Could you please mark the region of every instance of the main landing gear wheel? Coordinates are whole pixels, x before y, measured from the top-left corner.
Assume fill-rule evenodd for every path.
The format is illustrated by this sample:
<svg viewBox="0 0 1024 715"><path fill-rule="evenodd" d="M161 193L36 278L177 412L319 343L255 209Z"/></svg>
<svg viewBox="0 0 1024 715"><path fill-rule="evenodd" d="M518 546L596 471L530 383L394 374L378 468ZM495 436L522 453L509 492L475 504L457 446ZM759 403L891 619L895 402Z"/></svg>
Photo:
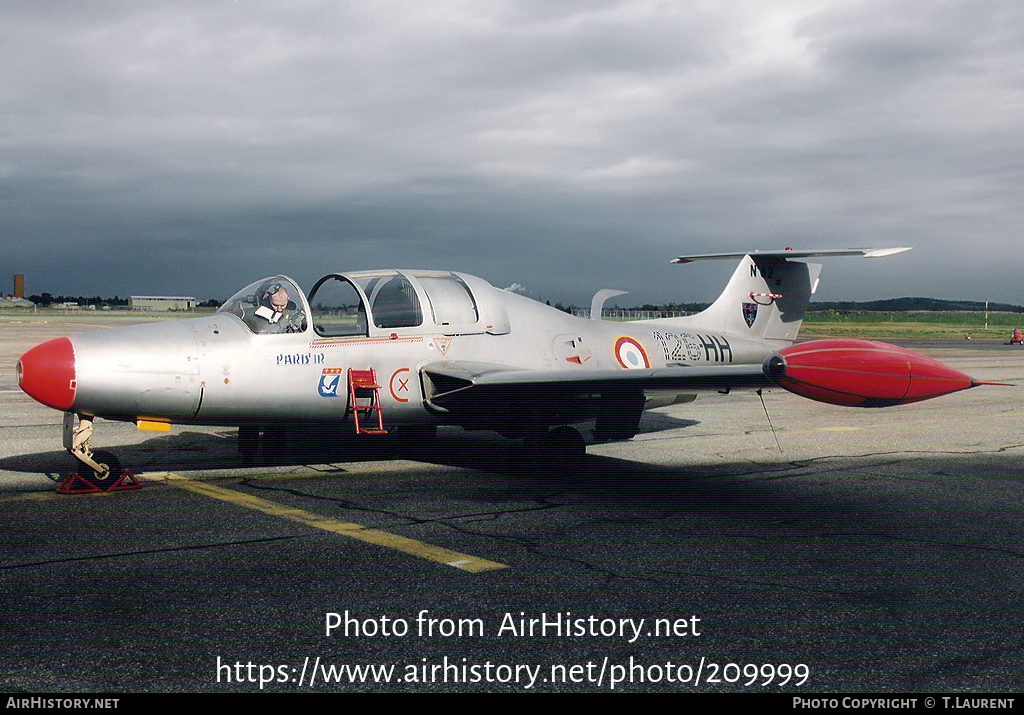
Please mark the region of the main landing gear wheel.
<svg viewBox="0 0 1024 715"><path fill-rule="evenodd" d="M252 464L255 460L259 450L260 438L260 431L258 427L250 426L240 426L238 429L238 440L237 444L239 453L247 464Z"/></svg>
<svg viewBox="0 0 1024 715"><path fill-rule="evenodd" d="M403 425L396 429L397 436L401 445L411 448L422 448L434 443L437 438L438 431L436 426L432 425Z"/></svg>
<svg viewBox="0 0 1024 715"><path fill-rule="evenodd" d="M527 436L524 440L528 458L539 467L550 467L562 469L571 467L575 465L586 456L586 443L582 434L576 429L566 426L562 426Z"/></svg>
<svg viewBox="0 0 1024 715"><path fill-rule="evenodd" d="M237 443L238 450L246 465L251 466L256 463L261 444L263 462L270 464L280 461L285 453L287 438L287 432L283 426L269 426L261 428L260 426L245 425L238 428Z"/></svg>
<svg viewBox="0 0 1024 715"><path fill-rule="evenodd" d="M580 460L586 456L586 444L583 435L576 429L567 426L563 426L552 429L544 435L544 440L547 450L561 460L566 462Z"/></svg>
<svg viewBox="0 0 1024 715"><path fill-rule="evenodd" d="M266 463L272 464L281 462L285 454L287 442L287 432L283 426L271 426L265 427L263 431L263 458Z"/></svg>

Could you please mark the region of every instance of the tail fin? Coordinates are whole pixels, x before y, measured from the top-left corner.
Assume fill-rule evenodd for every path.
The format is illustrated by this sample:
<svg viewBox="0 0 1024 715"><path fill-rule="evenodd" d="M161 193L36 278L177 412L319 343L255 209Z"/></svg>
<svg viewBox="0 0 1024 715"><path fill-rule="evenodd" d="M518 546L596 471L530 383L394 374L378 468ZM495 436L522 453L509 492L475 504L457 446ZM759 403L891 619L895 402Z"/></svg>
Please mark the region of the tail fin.
<svg viewBox="0 0 1024 715"><path fill-rule="evenodd" d="M743 257L722 294L711 306L693 319L707 329L763 340L795 341L812 294L817 285L821 264L809 264L778 259L755 259L749 255Z"/></svg>
<svg viewBox="0 0 1024 715"><path fill-rule="evenodd" d="M698 260L740 258L740 262L724 291L710 307L690 320L703 328L756 339L794 342L811 298L816 289L821 266L791 260L797 258L824 256L856 255L872 257L885 256L910 249L898 248L894 249L851 249L804 251L756 251L745 254L715 254L679 257L672 262L686 263Z"/></svg>

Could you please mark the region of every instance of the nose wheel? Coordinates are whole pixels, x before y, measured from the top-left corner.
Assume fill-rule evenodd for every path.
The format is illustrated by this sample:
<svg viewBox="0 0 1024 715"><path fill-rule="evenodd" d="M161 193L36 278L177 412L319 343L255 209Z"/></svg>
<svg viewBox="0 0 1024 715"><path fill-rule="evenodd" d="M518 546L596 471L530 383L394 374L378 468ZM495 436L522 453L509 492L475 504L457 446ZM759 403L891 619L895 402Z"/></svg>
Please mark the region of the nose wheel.
<svg viewBox="0 0 1024 715"><path fill-rule="evenodd" d="M94 453L90 447L91 438L94 429L92 415L78 415L78 425L75 427L75 414L67 411L64 416L64 445L67 450L82 466L83 471L88 471L98 479L104 479L112 472L110 463L96 458L108 458L114 457L108 452L102 451Z"/></svg>
<svg viewBox="0 0 1024 715"><path fill-rule="evenodd" d="M91 472L91 477L90 481L97 482L103 482L111 484L121 475L123 471L119 459L111 452L104 450L98 450L92 453L92 460L96 465L96 467L83 463L83 467Z"/></svg>
<svg viewBox="0 0 1024 715"><path fill-rule="evenodd" d="M65 413L64 424L64 446L78 464L78 471L69 477L58 490L64 493L78 493L130 488L137 488L142 486L129 471L123 469L119 459L109 451L103 450L91 451L90 442L93 430L93 418L87 415L79 415L77 428L75 424L75 413ZM82 488L77 481L87 482L88 488ZM124 481L129 477L128 484Z"/></svg>

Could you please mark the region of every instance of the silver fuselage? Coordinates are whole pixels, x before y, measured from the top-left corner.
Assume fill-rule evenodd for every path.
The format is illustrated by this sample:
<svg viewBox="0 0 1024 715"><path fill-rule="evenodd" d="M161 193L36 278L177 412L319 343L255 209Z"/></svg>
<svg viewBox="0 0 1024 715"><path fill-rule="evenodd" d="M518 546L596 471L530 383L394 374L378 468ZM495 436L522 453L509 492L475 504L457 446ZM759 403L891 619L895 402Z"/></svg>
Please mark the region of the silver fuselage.
<svg viewBox="0 0 1024 715"><path fill-rule="evenodd" d="M690 365L759 364L781 346L775 341L756 340L705 330L695 317L624 323L578 318L533 300L493 287L481 280L466 275L481 310L480 326L459 329L433 324L428 312L419 326L380 329L372 324L359 336L325 337L318 334L312 320L299 332L256 334L238 316L222 311L211 316L116 328L71 336L76 364L77 391L69 411L116 420L155 420L186 424L236 425L293 422L343 422L350 419L347 369L375 369L386 425L440 424L460 421L430 406L421 371L425 366L449 361L466 364L485 363L532 370L579 372ZM306 298L298 296L308 314Z"/></svg>

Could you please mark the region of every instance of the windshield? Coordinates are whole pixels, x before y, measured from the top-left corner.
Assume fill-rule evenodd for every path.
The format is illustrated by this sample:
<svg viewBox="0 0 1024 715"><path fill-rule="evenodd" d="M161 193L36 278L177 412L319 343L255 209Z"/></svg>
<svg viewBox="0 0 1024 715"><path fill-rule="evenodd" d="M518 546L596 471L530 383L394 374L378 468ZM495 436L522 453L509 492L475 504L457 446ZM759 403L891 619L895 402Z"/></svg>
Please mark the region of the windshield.
<svg viewBox="0 0 1024 715"><path fill-rule="evenodd" d="M230 313L239 317L252 332L261 334L290 333L303 332L306 328L307 320L297 286L290 280L282 276L276 276L253 283L232 296L218 311Z"/></svg>

